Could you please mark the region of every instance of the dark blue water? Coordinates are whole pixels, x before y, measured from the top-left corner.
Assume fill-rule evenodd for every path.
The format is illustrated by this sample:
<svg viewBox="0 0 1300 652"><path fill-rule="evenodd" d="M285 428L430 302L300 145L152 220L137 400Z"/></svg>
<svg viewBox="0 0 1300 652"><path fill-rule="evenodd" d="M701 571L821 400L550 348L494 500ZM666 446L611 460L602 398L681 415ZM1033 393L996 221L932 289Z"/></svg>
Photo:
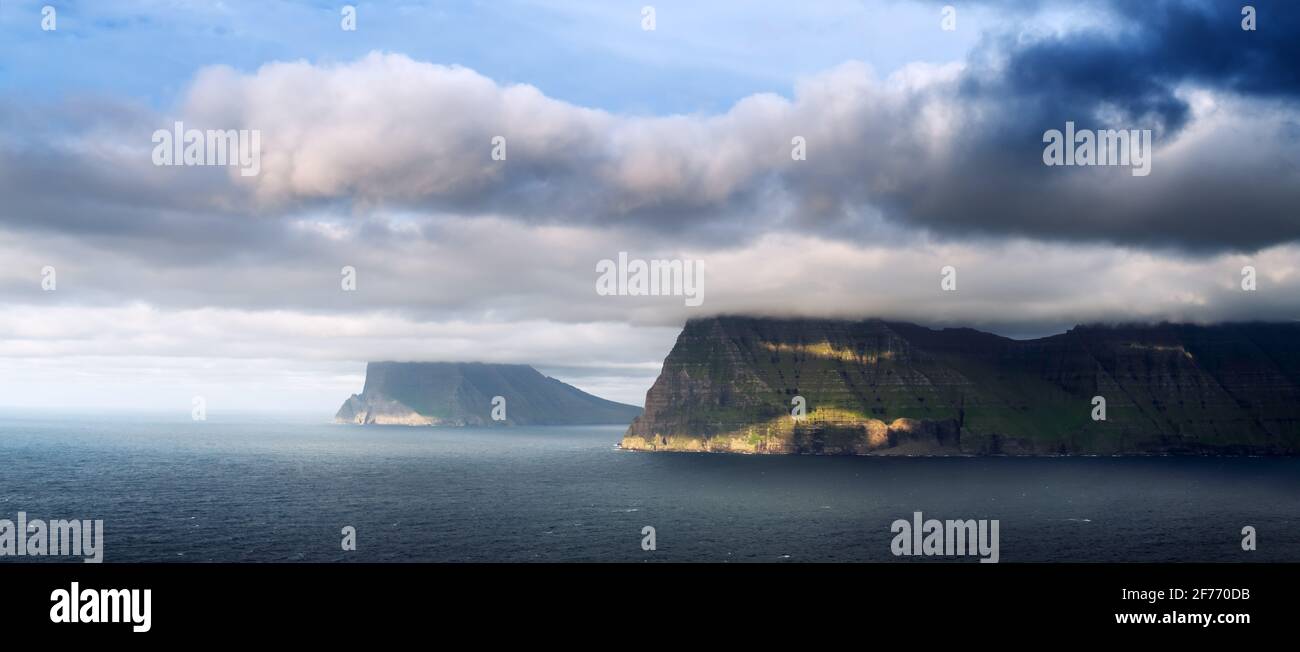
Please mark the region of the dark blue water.
<svg viewBox="0 0 1300 652"><path fill-rule="evenodd" d="M0 417L0 517L104 519L106 561L821 561L892 561L890 523L920 509L927 518L1000 519L1001 561L1300 561L1300 459L1226 458L852 458L633 453L615 449L621 427L473 429L338 426L285 420L173 421L138 417L49 418ZM1242 552L1240 530L1247 524L1258 529L1259 550ZM359 532L356 552L342 552L340 529L350 524ZM641 529L655 527L657 550L643 552Z"/></svg>

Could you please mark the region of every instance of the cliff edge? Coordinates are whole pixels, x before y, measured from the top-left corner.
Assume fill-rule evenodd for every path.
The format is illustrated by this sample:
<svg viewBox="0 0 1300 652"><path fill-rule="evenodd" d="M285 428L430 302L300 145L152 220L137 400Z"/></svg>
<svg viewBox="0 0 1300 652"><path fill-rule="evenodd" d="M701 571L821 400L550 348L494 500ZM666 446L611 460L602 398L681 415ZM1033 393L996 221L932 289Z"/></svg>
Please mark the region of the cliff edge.
<svg viewBox="0 0 1300 652"><path fill-rule="evenodd" d="M1033 340L1014 340L971 329L935 330L900 322L721 317L688 321L647 396L645 413L632 423L620 445L636 450L766 453L976 455L999 454L1300 454L1300 324L1080 326L1061 334ZM1097 420L1096 396L1104 399L1104 420ZM805 414L798 421L790 414L800 400Z"/></svg>

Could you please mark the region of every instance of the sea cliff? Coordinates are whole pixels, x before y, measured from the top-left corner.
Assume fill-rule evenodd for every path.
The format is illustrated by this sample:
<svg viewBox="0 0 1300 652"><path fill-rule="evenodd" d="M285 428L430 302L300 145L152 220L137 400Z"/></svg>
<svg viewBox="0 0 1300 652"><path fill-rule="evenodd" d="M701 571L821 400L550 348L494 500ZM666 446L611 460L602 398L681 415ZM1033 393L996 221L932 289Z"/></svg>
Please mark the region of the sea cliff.
<svg viewBox="0 0 1300 652"><path fill-rule="evenodd" d="M528 365L447 362L372 362L367 365L365 385L362 392L347 399L335 415L335 422L358 424L440 426L626 424L642 412L640 408L599 398L553 378L547 377Z"/></svg>
<svg viewBox="0 0 1300 652"><path fill-rule="evenodd" d="M1065 333L1032 340L1015 340L971 329L931 329L903 322L718 317L688 321L647 396L645 412L631 424L620 445L628 450L891 455L1220 454L1300 455L1300 324L1078 326ZM791 412L801 400L806 412L797 420ZM1099 417L1097 397L1104 401L1104 420Z"/></svg>

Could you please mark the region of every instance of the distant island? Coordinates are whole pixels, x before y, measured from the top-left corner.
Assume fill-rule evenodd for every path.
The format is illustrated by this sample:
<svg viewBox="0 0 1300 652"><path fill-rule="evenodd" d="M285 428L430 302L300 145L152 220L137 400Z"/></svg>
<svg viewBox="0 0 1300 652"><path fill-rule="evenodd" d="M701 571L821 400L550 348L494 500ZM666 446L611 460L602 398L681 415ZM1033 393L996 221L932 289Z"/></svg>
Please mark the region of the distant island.
<svg viewBox="0 0 1300 652"><path fill-rule="evenodd" d="M365 384L362 393L352 395L337 412L334 420L339 423L426 426L555 425L627 424L641 413L641 408L599 398L553 378L545 376L529 365L446 362L372 362L367 364Z"/></svg>
<svg viewBox="0 0 1300 652"><path fill-rule="evenodd" d="M1065 333L1033 340L1015 340L967 328L936 330L900 322L720 317L688 321L647 396L645 412L629 428L620 445L627 450L882 455L1226 454L1300 455L1300 323L1250 323L1207 326L1180 324L1076 327ZM805 411L797 420L791 413L801 401Z"/></svg>

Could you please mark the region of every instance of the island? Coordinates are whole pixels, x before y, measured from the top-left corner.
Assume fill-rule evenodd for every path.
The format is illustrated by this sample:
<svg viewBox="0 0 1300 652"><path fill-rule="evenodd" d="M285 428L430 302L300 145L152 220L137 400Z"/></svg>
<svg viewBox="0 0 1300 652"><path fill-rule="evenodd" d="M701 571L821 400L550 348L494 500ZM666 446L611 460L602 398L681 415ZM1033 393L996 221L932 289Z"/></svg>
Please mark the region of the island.
<svg viewBox="0 0 1300 652"><path fill-rule="evenodd" d="M604 399L542 374L529 365L468 362L369 362L363 391L348 398L334 417L337 423L424 426L567 425L627 424L641 413L641 408Z"/></svg>
<svg viewBox="0 0 1300 652"><path fill-rule="evenodd" d="M969 328L932 329L914 324L873 319L845 320L720 316L688 321L647 394L645 411L628 428L620 447L633 450L792 454L901 455L1106 455L1129 454L1293 455L1300 453L1300 323L1086 325L1039 339L1016 340Z"/></svg>

